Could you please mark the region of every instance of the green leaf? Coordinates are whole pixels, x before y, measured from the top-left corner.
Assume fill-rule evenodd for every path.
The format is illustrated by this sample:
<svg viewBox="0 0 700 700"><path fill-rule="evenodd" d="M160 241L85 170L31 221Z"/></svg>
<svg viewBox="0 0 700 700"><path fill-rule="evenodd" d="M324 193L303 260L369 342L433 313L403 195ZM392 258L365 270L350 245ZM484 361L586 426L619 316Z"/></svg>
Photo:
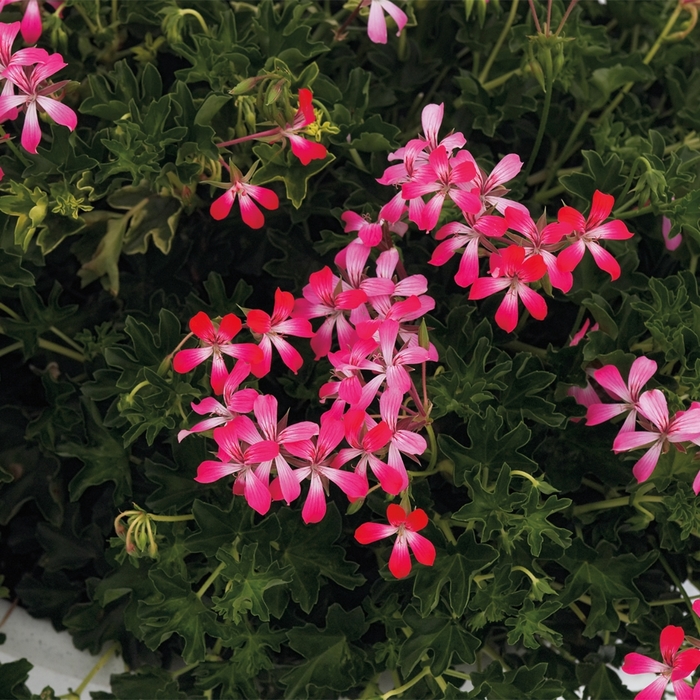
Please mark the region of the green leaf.
<svg viewBox="0 0 700 700"><path fill-rule="evenodd" d="M534 557L540 556L544 537L546 537L556 544L565 549L571 545L571 534L569 530L553 525L547 518L557 512L567 509L573 503L570 499L562 498L552 495L543 503L540 499L539 491L533 487L524 506L524 518L520 526L527 535L527 542Z"/></svg>
<svg viewBox="0 0 700 700"><path fill-rule="evenodd" d="M0 664L0 688L4 688L4 692L9 693L8 700L12 698L19 700L29 700L32 696L25 684L34 665L23 658L12 662Z"/></svg>
<svg viewBox="0 0 700 700"><path fill-rule="evenodd" d="M57 454L64 457L76 457L85 465L73 478L68 485L71 502L78 501L87 488L110 481L115 483L113 498L115 505L124 502L131 494L131 470L128 455L121 443L103 426L101 417L94 403L88 399L83 399L82 404L84 410L87 444L66 441L58 444Z"/></svg>
<svg viewBox="0 0 700 700"><path fill-rule="evenodd" d="M340 515L334 504L329 504L328 511L322 523L314 525L305 525L297 512L287 509L282 510L277 514L281 528L279 560L292 567L293 577L291 584L292 599L299 604L306 613L310 612L318 599L319 590L324 579L329 579L349 590L353 590L365 582L365 577L357 573L358 565L347 561L343 547L335 544L341 533L342 525Z"/></svg>
<svg viewBox="0 0 700 700"><path fill-rule="evenodd" d="M540 394L557 379L555 374L541 370L539 361L528 353L522 352L514 356L511 373L504 379L505 391L501 394L499 403L505 408L511 425L517 424L519 420L530 419L550 427L556 427L562 424L567 418L564 414L557 412L555 403L544 398Z"/></svg>
<svg viewBox="0 0 700 700"><path fill-rule="evenodd" d="M591 599L591 607L583 634L590 638L602 631L608 630L614 632L618 629L620 621L614 606L615 602L626 602L629 606L629 617L633 621L648 610L648 606L633 580L651 566L658 556L656 551L652 550L639 557L632 554L626 554L615 556L613 546L605 541L599 543L596 549L591 548L580 539L576 539L558 562L570 572L560 596L560 603L565 606L576 601L583 595L588 594Z"/></svg>
<svg viewBox="0 0 700 700"><path fill-rule="evenodd" d="M562 635L549 627L543 624L543 620L549 617L563 606L559 601L548 601L535 608L533 601L527 599L518 613L517 617L506 620L505 625L513 628L508 634L508 643L515 646L522 638L522 643L527 647L533 649L539 648L541 644L536 635L559 647L562 642Z"/></svg>
<svg viewBox="0 0 700 700"><path fill-rule="evenodd" d="M519 492L510 493L509 488L511 477L510 470L507 465L503 464L498 474L495 484L488 487L483 486L477 473L472 471L466 478L472 500L457 511L452 517L456 520L467 522L478 521L483 522L483 530L481 536L482 541L488 540L494 532L501 532L506 530L512 519L510 514L526 501L527 496ZM533 489L538 499L538 492Z"/></svg>
<svg viewBox="0 0 700 700"><path fill-rule="evenodd" d="M413 594L420 599L420 614L426 616L437 607L444 587L449 586L449 604L452 611L458 617L463 614L470 597L473 577L498 558L498 551L489 545L476 543L474 532L470 530L462 534L455 545L448 544L446 552L439 552L432 567L420 567L414 582Z"/></svg>
<svg viewBox="0 0 700 700"><path fill-rule="evenodd" d="M593 664L584 661L576 666L576 677L585 688L583 697L587 700L609 700L613 698L617 700L631 700L636 696L622 682L619 676L604 663Z"/></svg>
<svg viewBox="0 0 700 700"><path fill-rule="evenodd" d="M153 700L180 700L186 698L186 694L178 690L178 684L169 671L159 668L146 666L138 668L134 673L115 674L110 677L112 691L117 700L142 700L146 698L153 698Z"/></svg>
<svg viewBox="0 0 700 700"><path fill-rule="evenodd" d="M499 662L492 662L484 672L472 672L470 676L474 685L476 693L469 697L486 698L490 700L557 700L564 696L564 687L560 681L546 678L549 666L545 663L540 663L530 668L521 665L517 670L504 672Z"/></svg>
<svg viewBox="0 0 700 700"><path fill-rule="evenodd" d="M284 182L287 196L295 208L299 209L307 194L308 180L323 170L335 160L335 156L329 152L324 159L313 160L307 165L303 165L289 148L281 148L279 144L259 144L253 147L253 151L261 160L263 164L255 173L253 184L260 185L279 180Z"/></svg>
<svg viewBox="0 0 700 700"><path fill-rule="evenodd" d="M474 415L469 419L467 430L471 445L467 447L448 436L440 435L438 438L440 451L453 462L455 471L455 483L459 485L466 483L469 474L481 467L487 467L498 470L504 462L514 469L531 471L536 467L536 463L519 452L519 448L529 443L531 432L522 421L511 431L500 435L504 421L502 415L489 405L484 418Z"/></svg>
<svg viewBox="0 0 700 700"><path fill-rule="evenodd" d="M481 644L479 640L464 629L464 625L458 619L436 612L423 619L413 607L409 607L404 616L405 624L413 630L411 636L404 642L400 652L400 665L404 677L408 677L427 652L432 675L436 676L441 674L458 660L464 663L474 663L475 653Z"/></svg>
<svg viewBox="0 0 700 700"><path fill-rule="evenodd" d="M179 576L170 577L157 570L150 570L149 577L155 589L161 595L156 600L138 601L138 614L141 620L141 629L143 641L149 649L155 650L174 634L179 635L185 643L182 655L186 663L191 663L204 660L206 648L205 634L218 635L218 628L215 614L206 607L190 588L190 584Z"/></svg>
<svg viewBox="0 0 700 700"><path fill-rule="evenodd" d="M326 627L322 630L311 624L307 624L302 627L294 627L288 632L289 646L308 660L284 674L280 680L286 686L285 697L290 698L326 697L335 696L357 685L370 668L364 651L352 642L359 640L369 627L360 608L356 608L346 613L339 604L335 603L329 607L326 617Z"/></svg>
<svg viewBox="0 0 700 700"><path fill-rule="evenodd" d="M217 552L217 558L226 565L221 574L222 579L228 581L223 596L213 598L214 610L224 617L238 625L245 619L248 611L263 621L270 621L270 610L265 599L265 592L272 588L289 583L292 579L291 566L282 567L277 561L263 563L256 561L257 543L244 546L238 561L224 546Z"/></svg>

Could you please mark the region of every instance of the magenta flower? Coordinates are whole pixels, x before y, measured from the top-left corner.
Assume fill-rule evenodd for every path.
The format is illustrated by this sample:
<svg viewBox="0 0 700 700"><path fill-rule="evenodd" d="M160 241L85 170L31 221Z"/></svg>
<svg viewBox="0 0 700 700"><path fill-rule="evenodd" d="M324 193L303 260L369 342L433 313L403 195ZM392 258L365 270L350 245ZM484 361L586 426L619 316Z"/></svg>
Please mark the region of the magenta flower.
<svg viewBox="0 0 700 700"><path fill-rule="evenodd" d="M693 602L692 607L693 610L696 615L700 616L700 599L697 599Z"/></svg>
<svg viewBox="0 0 700 700"><path fill-rule="evenodd" d="M259 378L264 376L270 371L272 354L272 344L276 347L284 364L296 374L303 364L301 356L297 350L285 339L284 335L291 335L299 337L312 338L315 334L307 318L289 318L293 311L295 302L293 295L278 288L275 293L275 301L272 316L261 310L252 310L247 313L247 323L250 330L255 334L260 336L259 346L263 354L263 360L252 364L252 373Z"/></svg>
<svg viewBox="0 0 700 700"><path fill-rule="evenodd" d="M436 554L434 546L429 540L416 532L427 526L429 518L423 509L416 509L409 514L400 506L396 504L390 504L387 509L387 519L390 525L384 525L377 523L364 523L355 530L355 539L362 544L369 544L396 534L397 536L389 561L389 569L396 578L405 578L410 572L412 567L409 547L420 563L429 566L433 565Z"/></svg>
<svg viewBox="0 0 700 700"><path fill-rule="evenodd" d="M594 371L593 377L608 393L612 398L617 399L623 403L596 403L588 407L586 425L596 425L628 411L630 411L619 433L634 431L635 427L638 408L637 404L643 387L655 373L657 368L656 362L645 357L638 357L632 364L629 375L628 385L624 382L618 369L613 365L607 365Z"/></svg>
<svg viewBox="0 0 700 700"><path fill-rule="evenodd" d="M232 186L222 195L212 202L210 209L211 216L216 220L222 220L228 216L236 198L238 196L243 221L251 228L258 229L262 227L265 222L263 214L254 202L257 202L270 211L279 208L279 201L277 196L272 190L248 183L247 178L251 176L251 172L244 178L238 169L232 165L230 171Z"/></svg>
<svg viewBox="0 0 700 700"><path fill-rule="evenodd" d="M362 498L367 494L367 480L358 474L341 470L332 466L333 457L332 453L344 436L344 426L341 420L326 414L326 419L321 421L319 434L315 441L309 439L286 443L285 447L289 453L302 460L301 466L292 473L299 482L306 478L310 477L310 487L302 511L302 518L306 524L320 522L325 516L327 507L325 497L324 482L331 481L341 488L351 500Z"/></svg>
<svg viewBox="0 0 700 700"><path fill-rule="evenodd" d="M271 504L271 494L266 482L269 472L262 477L255 472L260 463L272 461L279 453L279 447L276 442L262 439L255 430L255 438L250 437L250 430L246 430L246 438L257 440L246 448L239 438L240 423L253 424L247 416L238 416L235 420L214 430L214 438L219 448L217 455L220 461L214 460L206 460L199 465L195 479L198 483L210 483L229 475L236 475L235 492L242 491L249 505L261 515L267 514Z"/></svg>
<svg viewBox="0 0 700 700"><path fill-rule="evenodd" d="M700 650L694 649L678 652L685 638L684 630L680 627L669 625L662 630L660 637L660 648L663 662L659 662L644 655L634 652L626 655L621 670L626 673L631 674L656 673L660 676L637 695L635 700L661 700L668 682L672 682L677 690L676 681L680 681L693 673L700 664Z"/></svg>
<svg viewBox="0 0 700 700"><path fill-rule="evenodd" d="M558 211L558 222L568 224L574 232L576 239L572 244L560 253L557 260L560 268L565 271L572 272L581 260L587 248L591 254L597 266L610 274L612 280L618 279L621 273L620 266L612 255L599 244L600 239L619 240L630 239L633 235L622 221L611 221L607 223L603 223L609 216L614 203L614 197L596 190L593 196L591 211L587 219L576 210L571 207L565 206Z"/></svg>
<svg viewBox="0 0 700 700"><path fill-rule="evenodd" d="M58 124L68 127L72 132L77 124L77 116L74 111L49 95L61 90L69 81L41 86L50 76L67 66L59 54L52 54L42 63L36 65L30 70L21 65L14 64L6 68L2 75L23 93L18 95L4 94L0 97L0 116L13 109L23 106L25 110L25 119L21 137L21 145L29 152L35 155L42 135L38 119L37 109L44 111Z"/></svg>
<svg viewBox="0 0 700 700"><path fill-rule="evenodd" d="M691 409L677 414L674 418L670 419L665 395L657 388L643 393L637 401L637 410L649 423L649 429L642 431L634 431L618 434L613 443L613 449L615 453L632 450L641 447L650 446L646 453L634 464L633 473L639 483L643 482L650 477L662 452L669 450L669 444L695 440L700 437L700 408Z"/></svg>
<svg viewBox="0 0 700 700"><path fill-rule="evenodd" d="M325 158L327 154L327 148L319 143L308 140L299 135L299 131L315 121L315 116L312 105L313 95L311 91L303 87L299 91L299 107L292 124L287 124L279 133L289 140L292 152L305 166L309 164L311 160Z"/></svg>
<svg viewBox="0 0 700 700"><path fill-rule="evenodd" d="M398 29L397 36L400 35L408 20L406 13L402 11L399 7L389 0L363 0L362 4L370 7L368 26L368 36L372 42L376 43L387 44L387 28L384 14L385 12L393 18L397 25Z"/></svg>
<svg viewBox="0 0 700 700"><path fill-rule="evenodd" d="M497 325L507 332L512 332L518 324L518 298L522 299L525 306L535 319L542 320L546 317L547 307L544 299L528 287L529 283L541 279L547 272L546 266L540 255L535 255L526 259L524 247L512 245L497 253L493 253L490 257L491 278L480 278L474 281L469 294L469 299L474 300L482 299L507 288L506 295L498 308L495 318Z"/></svg>
<svg viewBox="0 0 700 700"><path fill-rule="evenodd" d="M33 44L37 42L41 35L42 31L42 27L41 12L38 0L0 0L0 11L2 11L6 5L21 1L24 7L24 14L21 23L21 30L23 38L26 43ZM56 10L63 4L63 0L44 0Z"/></svg>
<svg viewBox="0 0 700 700"><path fill-rule="evenodd" d="M202 343L202 347L193 349L181 350L173 357L173 369L179 373L185 373L190 371L210 357L214 357L211 376L211 385L216 394L222 394L228 376L228 372L221 353L240 359L248 363L260 362L263 356L261 351L255 344L231 344L232 339L243 328L240 319L233 314L228 314L223 317L217 329L209 317L204 312L198 312L190 321L189 326L191 331Z"/></svg>

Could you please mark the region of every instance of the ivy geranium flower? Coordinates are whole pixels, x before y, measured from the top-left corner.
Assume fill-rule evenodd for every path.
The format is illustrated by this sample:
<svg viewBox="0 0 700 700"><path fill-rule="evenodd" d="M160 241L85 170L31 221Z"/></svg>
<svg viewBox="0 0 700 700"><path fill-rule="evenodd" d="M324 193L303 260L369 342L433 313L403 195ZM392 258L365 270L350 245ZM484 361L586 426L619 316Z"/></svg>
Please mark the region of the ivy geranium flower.
<svg viewBox="0 0 700 700"><path fill-rule="evenodd" d="M387 44L387 28L384 13L386 13L392 17L396 23L398 28L397 36L400 35L408 20L406 13L390 0L363 0L362 5L370 7L368 26L368 36L372 42L376 43Z"/></svg>
<svg viewBox="0 0 700 700"><path fill-rule="evenodd" d="M674 683L674 689L678 690L679 681L692 674L700 664L700 649L691 649L678 653L685 638L685 634L683 628L677 626L669 625L662 630L660 637L660 647L663 663L635 652L626 655L621 670L626 673L631 674L656 673L660 676L637 695L635 700L661 700L668 682Z"/></svg>
<svg viewBox="0 0 700 700"><path fill-rule="evenodd" d="M210 357L214 357L211 376L211 385L216 394L221 394L229 375L221 353L246 361L251 364L260 362L264 356L262 352L255 344L232 344L232 340L242 328L242 324L239 318L233 314L226 314L216 328L206 313L198 312L190 321L189 326L191 331L202 343L202 347L191 349L181 350L173 357L173 369L179 373L185 373L190 371Z"/></svg>
<svg viewBox="0 0 700 700"><path fill-rule="evenodd" d="M490 257L491 278L486 277L475 280L470 290L469 300L479 300L507 288L506 294L495 315L496 324L507 332L512 332L518 324L518 298L522 299L525 306L535 319L542 320L546 317L547 309L545 300L527 285L540 279L548 272L541 255L534 255L525 259L525 249L517 245L512 245L497 253L493 253Z"/></svg>
<svg viewBox="0 0 700 700"><path fill-rule="evenodd" d="M362 523L355 532L355 539L362 544L369 544L396 534L397 536L389 561L389 569L396 578L405 578L410 572L412 567L409 548L420 563L429 566L433 565L436 554L434 546L428 539L416 532L422 529L428 524L428 517L423 509L415 509L409 514L400 506L396 504L390 504L387 509L387 519L390 524L386 525L378 523Z"/></svg>
<svg viewBox="0 0 700 700"><path fill-rule="evenodd" d="M228 216L235 200L238 196L243 221L251 228L259 230L265 223L264 216L254 202L257 202L270 211L279 208L279 201L277 195L270 189L250 184L248 181L253 173L252 169L245 177L232 163L229 168L232 185L225 193L212 202L210 209L211 216L216 220L222 220Z"/></svg>
<svg viewBox="0 0 700 700"><path fill-rule="evenodd" d="M29 69L21 65L11 65L4 70L2 75L23 93L18 95L3 94L0 98L0 116L13 109L23 106L25 110L25 119L21 137L21 145L29 152L35 155L42 135L38 119L37 109L44 111L58 124L68 127L72 132L77 124L77 114L58 100L48 96L62 89L70 81L63 81L53 84L44 85L47 79L67 65L59 54L52 54L42 63L36 65Z"/></svg>
<svg viewBox="0 0 700 700"><path fill-rule="evenodd" d="M316 118L312 107L313 93L306 88L300 88L299 93L299 107L294 117L292 124L287 124L285 128L281 129L280 133L289 140L292 152L305 166L309 164L311 160L325 158L327 154L327 148L319 143L308 140L300 136L298 132L314 122Z"/></svg>
<svg viewBox="0 0 700 700"><path fill-rule="evenodd" d="M661 453L669 449L669 444L696 440L700 435L700 408L693 408L679 413L671 420L665 396L658 388L643 393L637 403L637 412L648 421L647 429L640 431L631 431L618 434L613 443L613 451L617 453L642 447L649 446L648 450L636 463L633 468L633 473L639 483L646 481L651 475L655 468Z"/></svg>

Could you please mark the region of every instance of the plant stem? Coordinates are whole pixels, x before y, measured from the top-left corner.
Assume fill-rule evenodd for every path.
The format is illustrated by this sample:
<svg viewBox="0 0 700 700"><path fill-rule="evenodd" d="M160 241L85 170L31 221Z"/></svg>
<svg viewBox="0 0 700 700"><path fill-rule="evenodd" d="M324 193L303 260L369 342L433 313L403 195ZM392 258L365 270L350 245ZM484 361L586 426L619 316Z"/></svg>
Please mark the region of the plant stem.
<svg viewBox="0 0 700 700"><path fill-rule="evenodd" d="M698 633L700 634L700 618L694 613L691 600L680 581L659 549L659 560L666 572L669 576L674 584L678 589L691 614Z"/></svg>
<svg viewBox="0 0 700 700"><path fill-rule="evenodd" d="M431 455L429 463L425 471L432 471L436 465L438 452L437 449L436 437L433 429L431 424L429 423L424 426L428 435L430 444Z"/></svg>
<svg viewBox="0 0 700 700"><path fill-rule="evenodd" d="M0 357L11 353L15 351L23 348L24 344L21 340L16 342L1 349L0 350Z"/></svg>
<svg viewBox="0 0 700 700"><path fill-rule="evenodd" d="M200 588L196 593L196 597L201 600L202 597L206 591L210 586L216 579L225 567L225 563L221 562L217 567L212 573L205 581Z"/></svg>
<svg viewBox="0 0 700 700"><path fill-rule="evenodd" d="M518 340L513 340L504 344L504 347L509 350L529 352L533 355L538 357L543 360L547 360L547 350L543 348L539 348Z"/></svg>
<svg viewBox="0 0 700 700"><path fill-rule="evenodd" d="M445 675L451 676L465 680L470 680L470 675L468 674L451 669L447 669L442 673Z"/></svg>
<svg viewBox="0 0 700 700"><path fill-rule="evenodd" d="M553 69L551 51L548 46L542 53L544 61L545 95L545 100L538 130L534 146L524 173L524 178L527 179L534 165L543 139L547 124L551 104L553 88Z"/></svg>
<svg viewBox="0 0 700 700"><path fill-rule="evenodd" d="M660 48L662 44L673 28L683 8L682 2L679 2L669 18L661 33L643 59L643 64L648 65L654 57ZM624 85L620 90L615 98L598 118L596 122L601 123L608 115L614 111L634 85L634 80Z"/></svg>
<svg viewBox="0 0 700 700"><path fill-rule="evenodd" d="M478 78L479 81L483 86L486 81L489 72L514 22L519 2L519 0L512 0L511 8L505 24Z"/></svg>
<svg viewBox="0 0 700 700"><path fill-rule="evenodd" d="M149 514L149 518L155 521L168 522L178 522L183 521L194 520L195 516L192 514L188 514L176 516L171 516L157 515Z"/></svg>
<svg viewBox="0 0 700 700"><path fill-rule="evenodd" d="M652 212L652 205L648 205L631 211L621 213L615 216L616 219L621 220L629 219L646 214Z"/></svg>
<svg viewBox="0 0 700 700"><path fill-rule="evenodd" d="M83 363L87 360L84 355L63 346L41 338L39 338L37 343L40 348L66 356L79 362Z"/></svg>
<svg viewBox="0 0 700 700"><path fill-rule="evenodd" d="M0 302L0 310L4 311L9 316L15 320L19 320L20 316L14 311L11 308Z"/></svg>
<svg viewBox="0 0 700 700"><path fill-rule="evenodd" d="M109 660L118 648L118 642L115 641L100 658L89 672L75 691L73 691L75 695L80 696L92 679Z"/></svg>
<svg viewBox="0 0 700 700"><path fill-rule="evenodd" d="M181 9L179 15L183 16L188 14L196 18L203 30L206 36L210 36L210 32L209 28L200 13L193 9L185 8L186 9Z"/></svg>
<svg viewBox="0 0 700 700"><path fill-rule="evenodd" d="M222 148L260 138L263 138L279 134L280 132L280 127L275 127L275 128L253 134L251 134L225 142L221 142L216 144L218 148Z"/></svg>
<svg viewBox="0 0 700 700"><path fill-rule="evenodd" d="M486 92L490 92L492 90L508 81L512 77L522 73L522 68L517 68L506 73L486 83L482 83L482 87Z"/></svg>
<svg viewBox="0 0 700 700"><path fill-rule="evenodd" d="M59 329L52 325L49 329L57 336L69 345L82 354L83 347L73 340Z"/></svg>
<svg viewBox="0 0 700 700"><path fill-rule="evenodd" d="M401 686L388 691L381 696L381 700L386 700L391 697L401 694L419 682L424 677L430 674L430 667L424 667L421 672L409 681L405 683Z"/></svg>
<svg viewBox="0 0 700 700"><path fill-rule="evenodd" d="M600 510L604 510L627 506L634 506L642 503L663 502L665 499L661 496L644 496L637 498L632 495L590 503L574 507L572 512L574 516L596 511Z"/></svg>

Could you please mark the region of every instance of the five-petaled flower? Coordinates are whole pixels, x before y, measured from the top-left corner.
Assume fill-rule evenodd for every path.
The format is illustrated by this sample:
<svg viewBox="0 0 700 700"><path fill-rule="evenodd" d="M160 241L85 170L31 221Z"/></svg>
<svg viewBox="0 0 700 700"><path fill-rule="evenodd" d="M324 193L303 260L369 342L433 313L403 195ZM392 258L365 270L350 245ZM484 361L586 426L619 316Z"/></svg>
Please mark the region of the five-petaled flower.
<svg viewBox="0 0 700 700"><path fill-rule="evenodd" d="M669 625L662 630L660 637L660 646L663 662L659 662L644 655L634 652L626 655L621 670L626 673L631 674L656 673L660 676L637 695L635 700L661 700L668 682L674 683L674 688L678 690L677 682L692 674L700 664L700 649L691 649L681 652L679 650L684 641L685 635L683 628L677 626Z"/></svg>
<svg viewBox="0 0 700 700"><path fill-rule="evenodd" d="M389 569L396 578L404 578L409 574L412 566L409 551L409 547L420 563L430 566L434 563L436 554L434 545L426 538L417 532L428 525L428 517L424 510L418 508L408 513L400 506L396 504L390 504L387 509L387 519L390 524L386 525L378 523L364 523L357 528L355 534L356 540L362 544L369 544L396 534L397 536L389 561Z"/></svg>

